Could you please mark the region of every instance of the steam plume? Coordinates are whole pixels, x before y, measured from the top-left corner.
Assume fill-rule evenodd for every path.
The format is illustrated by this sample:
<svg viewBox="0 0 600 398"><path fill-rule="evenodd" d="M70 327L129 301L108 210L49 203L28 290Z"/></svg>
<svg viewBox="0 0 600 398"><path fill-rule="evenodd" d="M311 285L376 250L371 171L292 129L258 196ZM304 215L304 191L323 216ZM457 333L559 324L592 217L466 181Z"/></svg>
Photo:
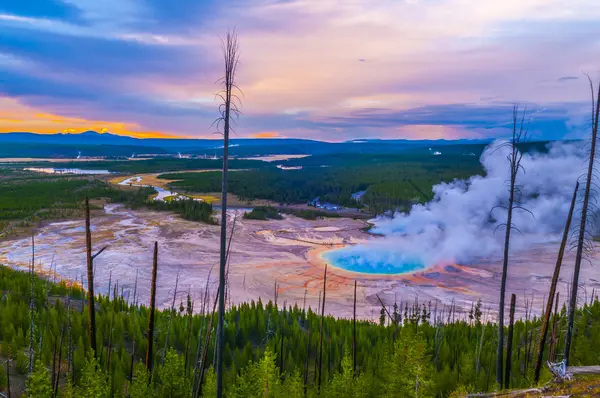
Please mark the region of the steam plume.
<svg viewBox="0 0 600 398"><path fill-rule="evenodd" d="M458 180L433 186L434 200L424 205L414 205L409 213L397 213L391 217L381 217L374 220L375 225L373 232L384 235L384 238L374 238L366 243L343 249L332 254L333 260L337 259L355 270L366 272L378 272L368 267L384 268L394 268L397 272L426 267L436 264L468 264L477 259L501 254L504 233L495 227L506 220L506 209L496 208L490 213L495 206L506 204L508 199L509 164L506 158L509 149L501 147L498 141L487 147L481 157L481 162L486 172L484 176L474 176L467 180ZM520 172L518 179L521 205L532 213L516 209L514 216L514 224L523 234L516 233L511 243L511 252L517 252L538 243L545 243L557 239L564 226L574 185L581 172L585 157L584 146L580 143L556 143L551 145L547 153L526 153L522 161L525 172Z"/></svg>

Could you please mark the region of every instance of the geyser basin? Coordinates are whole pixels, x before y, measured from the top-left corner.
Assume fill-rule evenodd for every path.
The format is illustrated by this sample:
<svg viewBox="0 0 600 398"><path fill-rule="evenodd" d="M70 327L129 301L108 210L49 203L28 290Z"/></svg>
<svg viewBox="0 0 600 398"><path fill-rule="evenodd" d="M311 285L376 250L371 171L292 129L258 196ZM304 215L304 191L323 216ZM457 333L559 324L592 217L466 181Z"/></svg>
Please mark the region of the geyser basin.
<svg viewBox="0 0 600 398"><path fill-rule="evenodd" d="M327 252L322 255L323 259L335 267L351 272L370 274L394 275L399 274L416 272L426 268L425 264L420 260L401 255L393 254L379 253L371 255L364 255L364 253L358 252L355 247L345 247L345 248L334 250Z"/></svg>

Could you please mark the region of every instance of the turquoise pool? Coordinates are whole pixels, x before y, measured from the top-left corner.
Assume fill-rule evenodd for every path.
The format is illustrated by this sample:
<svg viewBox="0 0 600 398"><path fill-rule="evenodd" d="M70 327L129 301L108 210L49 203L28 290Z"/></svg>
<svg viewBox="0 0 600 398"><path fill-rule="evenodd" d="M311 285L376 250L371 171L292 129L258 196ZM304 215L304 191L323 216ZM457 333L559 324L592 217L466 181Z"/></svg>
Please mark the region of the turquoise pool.
<svg viewBox="0 0 600 398"><path fill-rule="evenodd" d="M379 255L366 256L356 253L352 247L348 247L323 253L323 257L329 264L347 271L368 274L385 274L390 275L414 272L426 268L425 264L420 260L396 254L387 254L382 253Z"/></svg>

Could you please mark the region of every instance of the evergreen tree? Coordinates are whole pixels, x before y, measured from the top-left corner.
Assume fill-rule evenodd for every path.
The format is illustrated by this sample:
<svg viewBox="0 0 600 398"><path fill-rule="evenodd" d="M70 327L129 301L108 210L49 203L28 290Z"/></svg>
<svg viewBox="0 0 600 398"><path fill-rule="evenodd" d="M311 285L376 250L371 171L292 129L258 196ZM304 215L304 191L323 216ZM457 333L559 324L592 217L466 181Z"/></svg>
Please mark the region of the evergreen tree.
<svg viewBox="0 0 600 398"><path fill-rule="evenodd" d="M74 387L70 376L69 378L68 376L67 381L65 387L62 393L61 398L75 398L75 394Z"/></svg>
<svg viewBox="0 0 600 398"><path fill-rule="evenodd" d="M307 396L349 396L344 398L400 396L443 397L458 391L484 392L494 389L495 340L488 338L495 334L496 324L484 322L479 315L482 306L480 300L473 306L473 323L461 320L446 325L432 325L429 320L430 310L416 303L409 309L404 303L398 310L410 311L409 319L393 328L382 327L375 321L358 321L356 325L357 355L356 376L348 360L348 349L352 346L353 334L352 321L328 316L323 321L327 336L323 359L323 378L320 394L315 385L315 352L319 339L318 333L311 333L307 352L308 331L317 331L322 319L309 308L304 311L296 306L280 311L272 304L259 301L230 306L226 314L224 391L227 397L303 397L304 372L307 368ZM165 364L157 366L152 385L147 384L150 378L141 365L137 365L132 386L126 387L132 363L139 363L146 351L145 324L149 308L110 301L104 296L98 296L98 344L100 360L96 362L85 357L88 316L78 305L72 305L70 315L61 299L50 305L43 305L47 288L56 298L69 293L69 289L35 279L35 297L39 302L38 323L43 326L44 342L36 351L40 364L51 370L54 344L68 316L70 321L62 360L60 386L65 384L65 374L72 380L61 391L60 397L121 397L128 393L134 398L189 396L192 390L196 353L202 352L209 315L173 316L171 334ZM0 266L0 329L0 345L21 372L27 372L27 306L20 298L28 295L30 284L28 275ZM571 359L574 365L597 365L600 340L600 302L596 300L578 310ZM511 380L515 388L530 386L533 368L524 366L532 330L539 329L540 319L535 317L515 322L515 354L512 359L513 373ZM214 339L209 344L205 366L209 367L204 379L203 396L215 397L215 379L210 367L214 360ZM567 315L565 308L555 316L554 352L561 350ZM111 320L114 318L110 378L98 367L98 363L106 364ZM167 329L169 313L156 311L156 321L159 339ZM281 327L285 328L283 371L273 353L280 350ZM183 359L189 332L190 340L187 376ZM72 304L85 297L80 290L72 288ZM132 362L130 347L135 335L135 348ZM541 381L549 380L552 374L545 372ZM11 378L21 379L11 367ZM6 373L0 367L0 385ZM43 369L36 367L36 377ZM422 322L425 309L427 322Z"/></svg>
<svg viewBox="0 0 600 398"><path fill-rule="evenodd" d="M210 367L207 372L205 377L205 381L203 387L203 396L206 397L212 397L216 396L216 375L213 368L211 367Z"/></svg>
<svg viewBox="0 0 600 398"><path fill-rule="evenodd" d="M383 396L391 398L394 397L428 397L432 395L434 385L431 380L433 369L432 363L426 353L426 343L423 337L419 335L403 336L403 338L397 345L394 353L392 354L386 367L386 371Z"/></svg>
<svg viewBox="0 0 600 398"><path fill-rule="evenodd" d="M397 302L394 302L393 311L393 321L395 326L397 326L400 322L401 324L401 315L400 315L398 306Z"/></svg>
<svg viewBox="0 0 600 398"><path fill-rule="evenodd" d="M323 391L324 396L329 397L350 398L368 396L368 391L363 387L365 376L360 374L356 379L354 376L353 363L351 355L346 351L341 363L342 369L341 373L335 374L332 380Z"/></svg>
<svg viewBox="0 0 600 398"><path fill-rule="evenodd" d="M135 377L129 389L129 394L130 398L151 398L156 396L154 392L154 387L152 383L150 383L150 375L145 366L141 362L136 365L135 370Z"/></svg>
<svg viewBox="0 0 600 398"><path fill-rule="evenodd" d="M482 306L482 302L481 299L478 299L478 300L475 307L474 313L474 317L477 324L480 324L481 322L482 310L481 311Z"/></svg>
<svg viewBox="0 0 600 398"><path fill-rule="evenodd" d="M263 357L260 361L251 363L246 368L239 377L237 385L233 392L233 397L277 397L281 387L281 382L278 368L276 364L276 358L269 348L265 352Z"/></svg>
<svg viewBox="0 0 600 398"><path fill-rule="evenodd" d="M106 376L99 366L98 359L94 358L93 354L89 353L86 360L85 365L82 370L81 378L75 395L79 397L92 398L108 398L110 395L110 388L106 382Z"/></svg>
<svg viewBox="0 0 600 398"><path fill-rule="evenodd" d="M174 349L169 349L166 355L164 365L160 366L158 370L158 375L160 382L158 389L159 395L160 397L171 398L185 398L189 396L190 391L187 385L187 381L185 377L185 368L183 359Z"/></svg>
<svg viewBox="0 0 600 398"><path fill-rule="evenodd" d="M25 397L30 398L52 398L53 392L49 375L48 371L38 359L35 364L34 370L27 379L26 384L26 390Z"/></svg>

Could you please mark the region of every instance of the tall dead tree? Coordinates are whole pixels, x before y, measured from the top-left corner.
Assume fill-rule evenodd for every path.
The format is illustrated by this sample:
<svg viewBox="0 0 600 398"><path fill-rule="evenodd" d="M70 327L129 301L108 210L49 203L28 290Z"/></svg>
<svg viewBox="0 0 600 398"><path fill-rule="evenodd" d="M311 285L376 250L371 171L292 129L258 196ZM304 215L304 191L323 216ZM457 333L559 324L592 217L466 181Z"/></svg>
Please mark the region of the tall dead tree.
<svg viewBox="0 0 600 398"><path fill-rule="evenodd" d="M54 378L53 389L53 397L57 397L58 395L58 389L61 373L60 368L61 370L61 363L63 347L64 338L66 326L66 324L63 324L63 328L62 326L61 331L60 342L58 352L58 366L56 372L56 377ZM54 370L54 365L53 367L53 372Z"/></svg>
<svg viewBox="0 0 600 398"><path fill-rule="evenodd" d="M96 354L96 334L95 311L94 282L93 270L92 247L91 236L90 215L89 200L86 196L85 201L85 227L86 249L87 274L88 278L88 301L89 323L89 344L95 356Z"/></svg>
<svg viewBox="0 0 600 398"><path fill-rule="evenodd" d="M72 284L70 284L67 299L66 312L67 310L67 370L67 375L69 378L72 373L72 369L71 367L72 361L72 337L71 314L71 306Z"/></svg>
<svg viewBox="0 0 600 398"><path fill-rule="evenodd" d="M548 356L548 360L551 362L555 362L556 346L558 339L557 335L558 323L559 316L558 315L558 309L560 294L561 293L557 291L555 301L555 308L553 316L552 328L551 333L550 340L550 344Z"/></svg>
<svg viewBox="0 0 600 398"><path fill-rule="evenodd" d="M588 222L588 211L590 203L590 193L592 189L597 136L598 130L598 124L600 113L600 83L598 86L598 93L595 97L595 91L594 84L588 75L592 98L592 134L588 168L585 183L585 189L581 211L581 216L577 240L577 247L575 264L574 268L571 295L569 305L568 322L563 360L564 359L567 365L569 361L570 352L577 301L577 297L581 264L584 253L584 246L586 243L586 229Z"/></svg>
<svg viewBox="0 0 600 398"><path fill-rule="evenodd" d="M353 311L353 347L352 345L353 353L353 374L356 375L357 358L356 355L357 351L356 330L356 298L357 282L355 279L354 290Z"/></svg>
<svg viewBox="0 0 600 398"><path fill-rule="evenodd" d="M137 289L138 279L139 269L136 269L136 276L134 286L133 298L133 302L132 303L134 307L137 305Z"/></svg>
<svg viewBox="0 0 600 398"><path fill-rule="evenodd" d="M86 249L87 277L88 275L88 301L89 323L89 343L95 357L96 355L96 333L95 310L94 281L94 271L93 260L107 248L105 247L99 250L96 254L92 255L91 227L90 218L90 213L89 200L86 196L85 201L85 227Z"/></svg>
<svg viewBox="0 0 600 398"><path fill-rule="evenodd" d="M54 347L52 359L52 365L51 380L51 384L53 387L55 382L56 376L56 359L58 347L58 339L55 335L54 340Z"/></svg>
<svg viewBox="0 0 600 398"><path fill-rule="evenodd" d="M131 359L130 364L129 381L130 385L132 384L133 380L133 374L135 355L136 351L135 338L135 330L132 334ZM137 312L137 308L133 307L133 322L134 328L137 328L137 323L136 318ZM134 295L134 303L136 299ZM136 277L136 283L137 281L137 275Z"/></svg>
<svg viewBox="0 0 600 398"><path fill-rule="evenodd" d="M516 209L523 209L519 204L517 194L520 192L517 183L517 178L521 165L522 155L517 146L526 139L527 133L527 128L525 124L525 110L519 120L519 109L518 105L514 105L513 110L513 128L511 140L500 147L508 147L510 151L508 157L510 168L509 193L509 198L507 206L495 206L507 209L507 220L505 224L500 224L498 227L505 225L505 239L504 244L503 267L500 292L498 319L498 340L496 364L496 381L498 385L503 386L503 362L504 340L504 321L505 299L506 283L508 267L509 247L511 231L516 228L512 223L513 211Z"/></svg>
<svg viewBox="0 0 600 398"><path fill-rule="evenodd" d="M323 344L324 312L326 296L326 286L327 268L327 264L325 264L323 286L323 297L321 305L321 313L320 328L319 355L318 360L319 364L318 373L318 388L320 392L322 374L322 364Z"/></svg>
<svg viewBox="0 0 600 398"><path fill-rule="evenodd" d="M177 273L174 293L172 303L170 310L168 323L163 354L162 355L161 363L164 364L166 354L168 347L171 328L172 320L175 315L175 305L177 293L180 271L177 272Z"/></svg>
<svg viewBox="0 0 600 398"><path fill-rule="evenodd" d="M30 325L30 329L29 354L29 375L31 375L33 371L34 361L34 310L35 306L34 301L34 287L35 253L35 242L34 233L32 233L32 257L30 271L30 301L29 305Z"/></svg>
<svg viewBox="0 0 600 398"><path fill-rule="evenodd" d="M7 385L6 390L7 388L7 397L10 398L11 398L11 390L10 371L10 361L11 363L10 354L9 356L6 360L6 369Z"/></svg>
<svg viewBox="0 0 600 398"><path fill-rule="evenodd" d="M507 342L506 368L505 377L505 383L504 388L508 389L510 385L510 380L512 365L512 344L513 338L514 318L516 299L516 295L512 293L511 298L509 320L509 326Z"/></svg>
<svg viewBox="0 0 600 398"><path fill-rule="evenodd" d="M189 366L189 351L191 338L192 326L192 318L193 312L194 302L192 302L190 297L190 293L188 291L187 300L187 326L186 324L187 331L186 346L185 344L184 359L185 366L184 368L186 377L188 376Z"/></svg>
<svg viewBox="0 0 600 398"><path fill-rule="evenodd" d="M570 208L564 230L552 279L548 298L545 309L544 318L543 318L538 346L536 363L535 367L534 380L536 384L539 380L539 378L542 364L543 356L550 318L552 311L553 303L556 293L556 289L560 273L560 271L568 237L579 186L579 182L577 182L575 188L572 198Z"/></svg>
<svg viewBox="0 0 600 398"><path fill-rule="evenodd" d="M307 293L307 289L305 288L303 303L303 306L302 311L304 315L305 313L306 299Z"/></svg>
<svg viewBox="0 0 600 398"><path fill-rule="evenodd" d="M208 350L210 343L212 332L212 325L216 307L218 300L218 292L213 304L212 312L210 313L207 330L203 347L201 362L199 368L199 374L197 382L195 389L196 394L193 396L196 398L202 397L202 390L204 378L205 373Z"/></svg>
<svg viewBox="0 0 600 398"><path fill-rule="evenodd" d="M158 269L158 245L155 241L154 248L152 278L150 304L148 326L148 337L146 356L146 368L151 376L152 374L153 358L152 359L153 351L153 340L155 311L156 293L157 267Z"/></svg>
<svg viewBox="0 0 600 398"><path fill-rule="evenodd" d="M229 139L231 127L231 115L238 116L240 112L238 107L239 99L234 92L237 88L235 83L237 67L239 62L239 47L237 33L233 30L228 32L222 40L222 48L224 60L225 74L218 82L224 87L217 95L223 102L219 107L220 117L216 120L217 130L223 125L223 158L222 179L220 253L219 282L219 301L217 343L217 373L217 397L221 397L223 393L223 373L224 327L226 276L227 220L228 167L228 157Z"/></svg>
<svg viewBox="0 0 600 398"><path fill-rule="evenodd" d="M307 341L306 354L304 368L304 378L303 382L304 392L304 396L307 396L308 374L309 361L310 353L310 327L311 326L307 327Z"/></svg>

